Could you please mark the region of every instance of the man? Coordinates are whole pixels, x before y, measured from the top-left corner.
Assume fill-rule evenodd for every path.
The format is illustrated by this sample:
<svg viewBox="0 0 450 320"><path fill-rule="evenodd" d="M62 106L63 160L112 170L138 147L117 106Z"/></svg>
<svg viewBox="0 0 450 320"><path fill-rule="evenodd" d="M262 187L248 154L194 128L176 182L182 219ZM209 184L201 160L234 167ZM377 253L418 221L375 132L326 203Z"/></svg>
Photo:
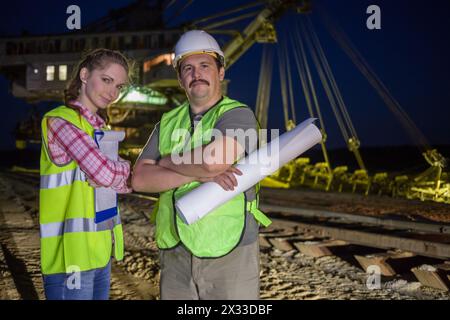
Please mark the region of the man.
<svg viewBox="0 0 450 320"><path fill-rule="evenodd" d="M160 252L161 277L160 282L161 299L259 299L259 266L258 221L267 226L270 222L257 207L256 187L250 188L191 225L185 224L176 213L174 207L174 201L203 182L215 181L226 191L233 190L237 185L236 175L242 175L240 171L231 165L257 146L247 146L232 133L237 129L257 131L257 122L252 110L243 104L222 95L221 84L224 78L224 55L215 39L204 31L193 30L185 33L176 44L173 65L177 72L180 85L185 91L188 99L184 104L164 114L154 130L136 163L132 180L133 189L142 192L161 192L156 209L156 239ZM220 136L210 134L213 129L220 132ZM175 134L184 129L189 135Z"/></svg>

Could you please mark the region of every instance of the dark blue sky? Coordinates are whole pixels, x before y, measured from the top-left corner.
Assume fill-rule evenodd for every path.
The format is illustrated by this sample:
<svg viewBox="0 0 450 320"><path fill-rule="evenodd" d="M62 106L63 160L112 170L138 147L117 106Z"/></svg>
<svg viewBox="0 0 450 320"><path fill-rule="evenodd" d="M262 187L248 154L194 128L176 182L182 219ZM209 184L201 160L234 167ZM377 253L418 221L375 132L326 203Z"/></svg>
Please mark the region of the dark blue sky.
<svg viewBox="0 0 450 320"><path fill-rule="evenodd" d="M432 144L450 144L450 131L448 123L450 119L450 83L449 79L450 63L450 0L432 0L428 1L410 0L373 1L359 0L311 0L321 4L340 25L375 72ZM363 146L373 146L415 144L372 88L323 27L316 11L312 13L312 18L339 87ZM111 9L117 9L132 2L128 0L64 1L29 1L17 0L2 8L0 23L0 35L17 35L24 29L36 34L66 32L66 7L74 3L80 6L82 14L82 26L103 16ZM261 45L256 44L233 66L228 70L226 77L230 80L229 95L254 107L255 103L261 56ZM8 94L8 82L0 75L0 97L4 115L0 120L0 149L13 148L12 132L16 123L27 116L30 106ZM249 1L230 0L226 1L196 0L184 13L180 20L189 20L226 9ZM322 89L318 89L329 137L328 143L331 148L345 146L329 106L324 98ZM274 71L269 127L282 127L282 109L277 66ZM382 29L373 31L366 29L366 9L371 3L381 7ZM278 36L281 40L291 34L292 26L298 16L294 14L286 14L277 23ZM298 80L295 80L297 117L299 121L307 117L306 106ZM51 107L52 103L42 103L37 106L42 111ZM292 69L295 72L293 56L291 57Z"/></svg>

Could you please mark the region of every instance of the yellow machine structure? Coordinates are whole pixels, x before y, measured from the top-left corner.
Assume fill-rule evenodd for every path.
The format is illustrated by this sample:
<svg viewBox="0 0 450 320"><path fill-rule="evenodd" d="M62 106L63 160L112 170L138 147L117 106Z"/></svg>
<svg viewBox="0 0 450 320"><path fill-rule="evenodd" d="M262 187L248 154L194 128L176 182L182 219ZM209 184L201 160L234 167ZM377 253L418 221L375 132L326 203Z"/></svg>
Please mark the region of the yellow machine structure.
<svg viewBox="0 0 450 320"><path fill-rule="evenodd" d="M450 176L448 172L444 172L448 161L435 149L431 149L423 136L395 99L390 94L377 76L373 73L354 47L350 45L344 36L339 33L339 28L333 28L335 38L356 65L396 115L401 115L400 120L412 137L421 142L425 150L422 155L430 166L425 172L417 175L402 175L394 176L384 172L369 174L359 150L360 142L345 104L323 50L310 20L306 17L306 21L298 25L293 35L292 45L290 51L285 43L278 53L285 125L286 131L292 130L296 123L290 65L287 52L293 52L303 91L309 115L319 120L323 138L321 145L324 162L311 163L310 158L300 157L287 164L272 175L264 179L261 184L265 187L276 188L287 188L306 187L328 191L361 193L365 195L374 194L450 203ZM350 173L348 166L337 166L333 168L330 162L326 146L327 135L307 57L307 51L315 67L349 151L353 153L359 168ZM264 52L260 76L260 87L267 93L271 83L266 79L271 73L272 66L267 59L268 53ZM258 92L257 117L264 127L267 123L267 97L264 97L264 92Z"/></svg>
<svg viewBox="0 0 450 320"><path fill-rule="evenodd" d="M294 160L283 167L274 174L264 179L261 183L262 187L277 188L285 188L308 187L321 190L342 192L344 191L357 192L365 194L390 195L394 197L404 197L410 199L419 199L423 201L427 200L439 202L450 203L450 176L448 172L443 172L443 167L441 163L429 162L431 167L424 172L416 176L401 175L399 176L390 176L385 172L376 173L372 176L365 170L359 169L349 173L347 166L338 166L332 169L327 162L319 162L311 165L309 158L302 157ZM429 161L429 154L438 154L435 149L424 153L425 160Z"/></svg>
<svg viewBox="0 0 450 320"><path fill-rule="evenodd" d="M423 153L424 159L430 164L430 168L418 176L414 177L406 194L406 198L412 199L417 198L421 200L430 200L440 202L445 202L450 203L450 181L448 172L443 172L443 170L446 166L447 162L445 158L435 149L429 150Z"/></svg>

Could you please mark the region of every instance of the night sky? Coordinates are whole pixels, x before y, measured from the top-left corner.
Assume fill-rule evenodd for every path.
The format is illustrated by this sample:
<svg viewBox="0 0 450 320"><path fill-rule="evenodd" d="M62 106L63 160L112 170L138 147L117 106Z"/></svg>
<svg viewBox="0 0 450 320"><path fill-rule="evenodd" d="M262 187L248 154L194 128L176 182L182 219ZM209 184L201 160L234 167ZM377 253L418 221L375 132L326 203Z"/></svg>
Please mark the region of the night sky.
<svg viewBox="0 0 450 320"><path fill-rule="evenodd" d="M432 0L428 1L410 0L371 1L361 0L312 0L319 3L340 26L382 81L427 138L432 145L450 144L450 83L449 79L450 63L450 0ZM415 145L416 141L410 138L373 89L324 28L319 16L314 9L311 17L363 146ZM105 16L110 9L116 9L128 5L131 0L64 1L29 1L15 0L2 8L0 23L0 35L19 35L24 29L34 34L59 33L66 32L66 8L72 4L80 5L82 26ZM256 44L234 65L228 70L226 76L230 81L229 96L255 107L262 48L261 44ZM26 103L13 97L8 91L8 81L0 75L0 96L3 115L0 120L1 149L14 149L12 131L19 120L26 118L31 107ZM191 4L178 19L170 22L171 27L178 23L221 11L249 1L226 1L196 0ZM269 128L283 128L283 118L277 64L275 59L273 75L269 122ZM341 147L345 144L318 82L316 83L328 133L328 146L332 148ZM381 30L368 30L366 26L366 7L376 3L381 9ZM292 55L291 62L295 80L297 121L308 117ZM276 24L279 39L286 39L298 15L290 13L283 16ZM37 104L38 111L43 112L58 104L50 102ZM178 7L168 12L166 16L171 16Z"/></svg>

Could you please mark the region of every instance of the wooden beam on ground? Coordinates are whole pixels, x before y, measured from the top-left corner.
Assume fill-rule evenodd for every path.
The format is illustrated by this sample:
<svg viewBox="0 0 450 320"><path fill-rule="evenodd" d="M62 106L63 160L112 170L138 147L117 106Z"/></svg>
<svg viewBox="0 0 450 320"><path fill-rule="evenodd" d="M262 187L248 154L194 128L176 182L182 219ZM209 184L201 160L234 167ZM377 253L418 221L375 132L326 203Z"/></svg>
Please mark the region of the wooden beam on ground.
<svg viewBox="0 0 450 320"><path fill-rule="evenodd" d="M268 238L269 242L276 248L281 251L289 251L294 250L294 248L286 239L282 238Z"/></svg>
<svg viewBox="0 0 450 320"><path fill-rule="evenodd" d="M361 266L365 271L371 266L375 266L379 267L381 274L385 276L393 276L397 274L397 272L401 272L404 270L399 270L395 267L402 264L402 260L403 260L416 256L412 253L408 252L394 253L389 252L385 253L373 254L364 256L356 255L354 256Z"/></svg>
<svg viewBox="0 0 450 320"><path fill-rule="evenodd" d="M260 248L271 248L272 246L263 235L260 234L259 237L259 244Z"/></svg>
<svg viewBox="0 0 450 320"><path fill-rule="evenodd" d="M294 244L297 249L302 253L309 256L313 257L317 257L328 256L333 254L329 248L339 246L348 245L348 243L344 241L340 240L328 240L330 241L316 242L295 242Z"/></svg>
<svg viewBox="0 0 450 320"><path fill-rule="evenodd" d="M322 236L347 241L350 243L374 247L386 249L396 249L415 253L420 255L438 258L450 259L450 244L420 240L415 239L389 235L373 232L358 231L335 227L330 227L317 224L294 222L298 227L307 229L314 230ZM280 219L271 219L274 221Z"/></svg>
<svg viewBox="0 0 450 320"><path fill-rule="evenodd" d="M431 266L422 266L410 269L419 281L420 281L422 285L429 287L435 288L440 290L449 291L450 289L450 266L449 262L444 264L437 265Z"/></svg>

